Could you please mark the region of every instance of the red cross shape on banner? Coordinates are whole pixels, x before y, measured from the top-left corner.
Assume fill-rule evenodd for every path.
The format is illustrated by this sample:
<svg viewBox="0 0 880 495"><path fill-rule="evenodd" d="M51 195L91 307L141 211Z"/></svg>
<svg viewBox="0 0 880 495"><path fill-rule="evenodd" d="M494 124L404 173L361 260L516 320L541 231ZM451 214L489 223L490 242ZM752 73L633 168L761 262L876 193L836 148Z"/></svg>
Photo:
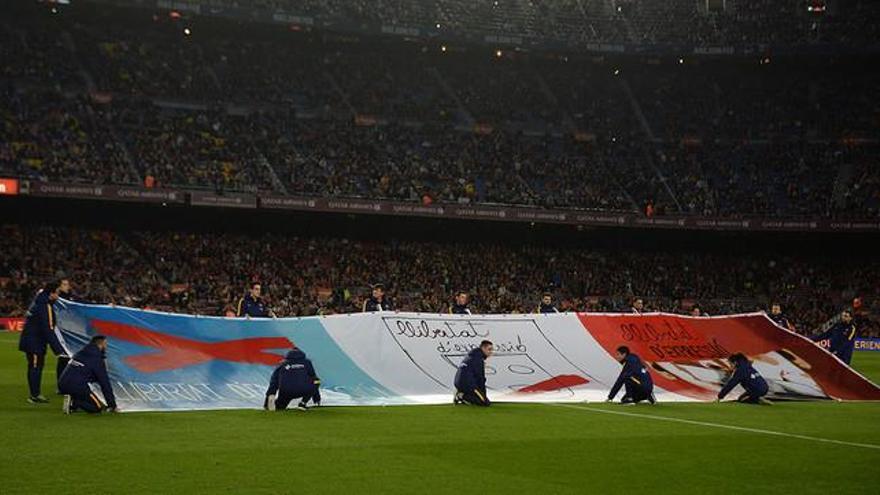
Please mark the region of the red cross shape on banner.
<svg viewBox="0 0 880 495"><path fill-rule="evenodd" d="M262 337L214 342L204 342L173 336L131 325L101 320L91 320L90 324L99 333L105 336L140 345L156 348L157 352L136 355L124 358L125 363L142 372L149 373L171 370L215 360L243 363L269 365L276 365L282 360L282 356L265 350L270 349L287 349L295 347L291 341L283 337Z"/></svg>

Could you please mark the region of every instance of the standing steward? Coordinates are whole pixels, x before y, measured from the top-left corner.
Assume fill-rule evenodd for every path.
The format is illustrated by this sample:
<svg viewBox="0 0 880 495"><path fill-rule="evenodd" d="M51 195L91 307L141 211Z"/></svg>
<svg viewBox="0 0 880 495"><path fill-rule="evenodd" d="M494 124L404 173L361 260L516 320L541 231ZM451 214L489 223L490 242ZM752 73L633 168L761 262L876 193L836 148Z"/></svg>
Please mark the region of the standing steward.
<svg viewBox="0 0 880 495"><path fill-rule="evenodd" d="M857 335L857 330L851 310L844 310L841 314L841 319L827 331L817 336L813 337L814 341L830 340L830 345L828 350L846 364L850 364L855 344L855 340Z"/></svg>
<svg viewBox="0 0 880 495"><path fill-rule="evenodd" d="M19 350L25 353L28 367L27 372L27 378L29 389L29 402L35 404L46 403L50 401L41 394L41 381L47 347L50 347L59 360L68 358L55 330L55 315L53 304L58 300L59 294L60 282L55 281L45 285L36 295L27 312L24 328L20 336L19 345Z"/></svg>
<svg viewBox="0 0 880 495"><path fill-rule="evenodd" d="M545 292L542 296L541 301L539 305L536 309L536 313L558 313L559 311L554 305L552 300L552 296L549 292Z"/></svg>
<svg viewBox="0 0 880 495"><path fill-rule="evenodd" d="M385 293L385 288L383 284L374 284L372 287L371 297L364 301L362 309L362 312L370 312L393 311L393 306L391 302L387 297Z"/></svg>
<svg viewBox="0 0 880 495"><path fill-rule="evenodd" d="M449 308L449 314L472 314L469 308L469 294L465 291L457 291L453 304Z"/></svg>
<svg viewBox="0 0 880 495"><path fill-rule="evenodd" d="M772 320L778 325L786 329L791 331L795 331L795 327L790 321L783 313L781 308L781 304L777 302L773 302L768 317Z"/></svg>
<svg viewBox="0 0 880 495"><path fill-rule="evenodd" d="M632 302L631 309L630 307L630 312L634 314L639 314L643 313L645 309L644 302L642 298L635 298Z"/></svg>
<svg viewBox="0 0 880 495"><path fill-rule="evenodd" d="M275 316L271 309L266 306L261 296L261 286L259 282L252 283L248 294L241 298L237 304L236 317L266 318Z"/></svg>

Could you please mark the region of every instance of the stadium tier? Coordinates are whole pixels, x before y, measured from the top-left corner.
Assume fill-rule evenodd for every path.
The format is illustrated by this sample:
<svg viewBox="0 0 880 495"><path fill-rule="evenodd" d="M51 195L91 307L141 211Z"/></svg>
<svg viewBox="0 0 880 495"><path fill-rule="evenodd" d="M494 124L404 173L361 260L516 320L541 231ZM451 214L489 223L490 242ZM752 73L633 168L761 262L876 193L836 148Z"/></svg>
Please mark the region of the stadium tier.
<svg viewBox="0 0 880 495"><path fill-rule="evenodd" d="M291 30L269 25L257 30L226 19L169 17L167 10L116 9L85 3L51 12L23 1L3 4L17 23L2 22L3 127L0 131L0 176L46 181L141 185L318 196L381 198L430 203L501 204L695 216L872 219L880 214L880 179L873 161L879 147L880 110L872 89L880 85L876 64L855 53L830 59L805 56L695 57L604 56L488 49L472 45L441 46L438 42ZM350 12L357 3L304 2L305 6ZM561 9L591 2L530 3L531 8ZM441 11L458 12L471 2L437 2ZM625 10L639 11L641 2L619 2Z"/></svg>
<svg viewBox="0 0 880 495"><path fill-rule="evenodd" d="M699 47L725 52L741 49L751 52L767 46L799 47L876 45L878 9L876 3L866 0L737 0L715 1L668 0L661 2L650 0L385 0L377 2L366 0L261 0L246 2L231 0L192 0L174 3L127 0L98 0L102 4L173 9L185 16L193 13L290 24L300 29L323 27L355 33L374 33L549 47L562 47L617 51L632 47L647 50L662 48L677 49Z"/></svg>

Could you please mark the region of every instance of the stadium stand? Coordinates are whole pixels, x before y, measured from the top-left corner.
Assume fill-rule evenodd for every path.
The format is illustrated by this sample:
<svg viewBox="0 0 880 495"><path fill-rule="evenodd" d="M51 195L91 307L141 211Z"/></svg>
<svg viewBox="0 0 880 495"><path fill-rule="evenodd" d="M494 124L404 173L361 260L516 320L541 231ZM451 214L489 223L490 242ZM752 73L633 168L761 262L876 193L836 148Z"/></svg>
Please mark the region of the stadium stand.
<svg viewBox="0 0 880 495"><path fill-rule="evenodd" d="M73 280L77 297L90 301L197 314L222 315L243 292L247 280L260 280L272 307L283 317L359 311L373 281L387 281L397 309L408 311L443 312L457 289L471 290L476 308L486 313L533 312L538 297L547 287L554 292L563 311L625 311L634 295L644 297L649 309L684 313L695 303L711 315L762 310L777 297L800 332L811 333L839 312L841 303L858 296L872 304L880 295L872 282L880 273L878 261L856 255L847 260L800 254L747 256L698 251L654 252L649 250L518 245L490 241L474 244L421 241L377 241L340 238L295 237L288 234L205 233L95 230L83 228L5 225L0 236L0 314L22 315L35 290L48 278L66 276ZM28 253L21 247L39 242L73 247L69 254ZM879 333L873 323L862 331L865 336Z"/></svg>
<svg viewBox="0 0 880 495"><path fill-rule="evenodd" d="M436 0L427 2L350 0L259 0L251 3L254 9L308 16L320 21L349 21L353 23L373 23L479 36L489 34L548 40L575 45L589 43L629 43L719 45L784 43L792 45L873 42L876 38L878 8L875 2L860 0L837 2L790 0L730 0L726 2L696 2L688 0L669 0L662 2L646 0ZM215 7L241 7L243 3L232 0L201 0L193 3Z"/></svg>
<svg viewBox="0 0 880 495"><path fill-rule="evenodd" d="M649 202L657 215L666 212L735 217L749 215L869 219L877 215L877 171L863 162L876 151L880 109L870 95L879 75L857 60L734 60L642 61L506 52L500 57L475 47L452 47L445 53L432 43L338 37L269 29L259 32L221 20L190 37L183 35L177 22L107 9L93 16L64 11L56 15L32 10L20 25L4 24L4 118L0 175L105 184L151 184L232 191L298 193L420 200L513 204L639 212ZM464 19L471 8L513 13L513 2L436 2L439 10ZM622 13L660 20L639 30L676 38L674 30L638 2L620 2ZM356 2L325 2L303 4L348 14L397 12L403 5L391 1L378 10L360 8ZM555 10L585 6L591 2L530 3L530 8ZM535 22L506 20L500 24L524 26ZM671 2L669 8L677 12L687 2Z"/></svg>

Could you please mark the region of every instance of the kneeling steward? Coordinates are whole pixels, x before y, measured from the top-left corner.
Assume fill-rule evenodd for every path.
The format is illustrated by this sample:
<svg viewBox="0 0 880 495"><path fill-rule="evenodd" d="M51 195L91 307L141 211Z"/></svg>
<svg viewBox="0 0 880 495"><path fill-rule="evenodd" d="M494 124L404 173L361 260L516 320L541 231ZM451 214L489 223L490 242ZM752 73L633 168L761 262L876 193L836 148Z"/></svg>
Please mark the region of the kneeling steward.
<svg viewBox="0 0 880 495"><path fill-rule="evenodd" d="M114 394L110 384L105 362L105 354L107 346L106 337L98 335L91 338L90 342L72 357L64 370L59 380L59 388L61 393L69 396L69 400L65 400L64 412L69 413L81 410L91 413L99 413L106 409L115 411L117 407ZM98 383L105 400L107 401L106 406L90 388L90 383Z"/></svg>
<svg viewBox="0 0 880 495"><path fill-rule="evenodd" d="M750 403L770 403L763 397L768 393L769 389L768 385L764 378L754 368L749 360L741 353L731 355L728 359L734 370L730 377L718 394L718 400L723 399L736 385L741 385L745 392L737 398L737 402Z"/></svg>
<svg viewBox="0 0 880 495"><path fill-rule="evenodd" d="M288 352L285 358L274 371L271 377L264 404L264 409L285 410L293 399L300 399L297 408L305 410L310 399L314 405L320 405L321 398L319 390L320 380L317 376L312 363L301 349L295 348ZM277 392L277 398L274 397Z"/></svg>
<svg viewBox="0 0 880 495"><path fill-rule="evenodd" d="M625 392L621 400L621 404L633 404L646 400L653 404L655 400L653 393L653 382L650 374L642 362L638 355L631 353L628 347L624 346L620 346L617 350L617 359L623 366L618 378L610 391L607 401L612 401L622 386Z"/></svg>
<svg viewBox="0 0 880 495"><path fill-rule="evenodd" d="M483 406L491 405L486 392L485 360L493 354L493 343L487 340L483 340L479 347L471 350L459 366L454 379L454 384L456 391L453 404L467 404Z"/></svg>

